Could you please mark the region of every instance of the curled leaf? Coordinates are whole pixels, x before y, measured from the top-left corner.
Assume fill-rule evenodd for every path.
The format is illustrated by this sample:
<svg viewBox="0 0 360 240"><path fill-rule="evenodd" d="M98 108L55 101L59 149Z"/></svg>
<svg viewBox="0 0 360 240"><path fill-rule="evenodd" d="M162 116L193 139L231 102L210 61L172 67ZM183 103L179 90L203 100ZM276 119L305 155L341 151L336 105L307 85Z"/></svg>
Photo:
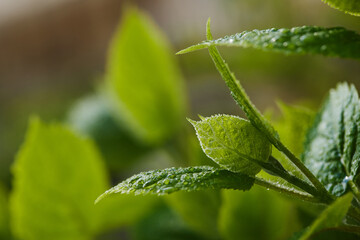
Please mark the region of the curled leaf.
<svg viewBox="0 0 360 240"><path fill-rule="evenodd" d="M251 175L256 175L262 168L255 162L250 160L253 159L263 162L267 162L271 152L271 145L267 138L248 121L239 117L227 115L215 115L215 116L204 118L200 121L195 121L189 120L194 127L203 150L207 156L226 169L235 172L240 172Z"/></svg>

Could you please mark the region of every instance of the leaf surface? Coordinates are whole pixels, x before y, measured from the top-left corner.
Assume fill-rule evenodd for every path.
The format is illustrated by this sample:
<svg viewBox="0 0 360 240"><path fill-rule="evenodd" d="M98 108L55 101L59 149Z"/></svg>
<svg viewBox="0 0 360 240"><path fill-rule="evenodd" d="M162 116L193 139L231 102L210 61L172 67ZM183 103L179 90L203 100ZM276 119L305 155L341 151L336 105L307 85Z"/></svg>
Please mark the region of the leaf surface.
<svg viewBox="0 0 360 240"><path fill-rule="evenodd" d="M338 85L336 89L331 90L329 96L323 105L321 110L317 116L313 127L309 130L302 159L306 165L324 185L329 192L336 196L340 196L344 194L348 187L347 181L357 178L360 160L360 104L358 94L354 86L344 83Z"/></svg>
<svg viewBox="0 0 360 240"><path fill-rule="evenodd" d="M330 6L336 9L352 15L359 16L360 16L360 2L357 0L321 0L326 3Z"/></svg>
<svg viewBox="0 0 360 240"><path fill-rule="evenodd" d="M181 127L184 117L185 101L183 81L179 68L175 60L168 42L166 38L160 30L148 16L138 10L130 9L125 15L111 43L109 51L107 70L107 82L109 89L113 96L115 108L119 115L120 120L128 126L129 131L137 137L141 141L150 145L160 144L168 138L172 136Z"/></svg>
<svg viewBox="0 0 360 240"><path fill-rule="evenodd" d="M313 234L323 229L334 227L336 227L340 225L347 212L349 207L350 207L353 197L351 193L346 194L346 195L339 198L326 209L322 212L320 216L313 222L311 226L307 228L300 238L297 239L301 240L307 240Z"/></svg>
<svg viewBox="0 0 360 240"><path fill-rule="evenodd" d="M277 52L287 54L318 54L333 57L351 58L360 59L360 35L353 31L340 27L327 28L312 26L303 26L289 29L283 28L279 29L273 28L271 29L246 31L214 40L208 40L180 51L178 54L181 54L213 46L241 47L246 48L253 48L265 51Z"/></svg>
<svg viewBox="0 0 360 240"><path fill-rule="evenodd" d="M254 183L254 179L246 175L238 173L234 173L226 170L218 169L206 166L202 166L200 167L176 168L171 168L160 170L155 170L141 173L133 176L122 182L116 186L110 189L100 196L96 201L97 202L110 195L118 193L123 194L127 193L142 194L148 194L148 193L160 195L168 194L179 191L190 191L212 189L219 189L224 188L242 190L249 190Z"/></svg>
<svg viewBox="0 0 360 240"><path fill-rule="evenodd" d="M204 118L198 122L190 120L195 129L202 148L207 156L226 169L235 172L240 172L251 175L256 175L262 168L256 163L251 161L252 158L266 163L271 153L271 145L267 138L248 121L239 117L227 115L215 115L215 116Z"/></svg>
<svg viewBox="0 0 360 240"><path fill-rule="evenodd" d="M32 119L25 142L17 156L13 169L14 178L12 195L10 201L12 219L11 223L12 231L16 238L30 240L34 239L75 240L88 239L93 236L101 220L97 218L96 210L93 205L94 198L107 187L107 176L99 154L92 142L87 139L80 138L59 124L43 124L37 119Z"/></svg>

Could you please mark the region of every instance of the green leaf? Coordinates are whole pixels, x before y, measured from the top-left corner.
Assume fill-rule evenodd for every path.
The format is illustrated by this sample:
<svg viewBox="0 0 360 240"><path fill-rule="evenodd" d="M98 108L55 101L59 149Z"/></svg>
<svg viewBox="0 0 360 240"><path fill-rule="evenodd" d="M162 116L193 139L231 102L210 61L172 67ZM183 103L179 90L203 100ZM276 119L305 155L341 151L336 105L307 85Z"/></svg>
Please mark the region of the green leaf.
<svg viewBox="0 0 360 240"><path fill-rule="evenodd" d="M115 108L119 114L120 120L126 124L131 132L140 140L148 144L160 144L164 141L172 136L182 126L184 117L185 101L183 80L166 37L149 17L143 13L135 9L129 9L126 13L119 28L115 34L110 46L106 76L109 89L114 98Z"/></svg>
<svg viewBox="0 0 360 240"><path fill-rule="evenodd" d="M289 29L283 28L279 29L273 28L271 29L246 31L214 40L208 40L180 51L178 54L182 54L213 46L239 47L248 48L253 48L265 51L277 52L282 53L287 55L292 54L319 54L325 56L360 59L360 35L353 31L340 27L327 28L312 26L303 26Z"/></svg>
<svg viewBox="0 0 360 240"><path fill-rule="evenodd" d="M261 170L261 166L251 160L254 159L263 162L267 162L271 152L271 145L267 138L248 121L239 117L226 115L215 115L215 116L204 118L198 122L190 120L195 129L202 148L207 156L226 169L235 172L240 172L251 175L256 175Z"/></svg>
<svg viewBox="0 0 360 240"><path fill-rule="evenodd" d="M360 160L360 104L358 94L354 86L344 83L338 85L336 89L330 91L329 96L323 105L321 110L317 116L314 124L308 133L305 145L305 150L302 159L306 165L333 195L340 196L344 194L348 187L347 181L357 178Z"/></svg>
<svg viewBox="0 0 360 240"><path fill-rule="evenodd" d="M299 230L301 226L298 219L296 210L292 203L278 195L255 186L249 192L243 192L227 190L222 190L222 205L220 209L219 217L218 221L219 225L219 230L223 239L230 240L244 239L251 240L265 239L270 240L287 239L288 236L291 236L292 232Z"/></svg>
<svg viewBox="0 0 360 240"><path fill-rule="evenodd" d="M218 169L206 166L202 166L200 167L176 168L171 168L160 170L155 170L141 173L133 176L122 182L116 186L106 191L105 193L98 197L97 202L110 195L118 193L123 194L127 193L142 194L148 194L148 193L160 195L168 194L179 191L189 191L228 188L226 189L249 190L254 183L255 179L243 174L230 172L230 171Z"/></svg>
<svg viewBox="0 0 360 240"><path fill-rule="evenodd" d="M166 196L165 200L169 205L173 209L177 212L182 219L195 231L207 237L207 238L218 239L219 235L217 227L219 208L221 204L220 193L219 191L208 190L210 191L183 192L177 192L173 194Z"/></svg>
<svg viewBox="0 0 360 240"><path fill-rule="evenodd" d="M18 154L13 169L14 178L13 185L13 191L10 199L11 223L12 231L16 238L30 240L34 239L75 240L88 239L93 236L101 221L97 216L93 201L107 186L107 176L100 156L92 142L87 139L80 138L59 124L43 124L37 119L32 119L25 141Z"/></svg>
<svg viewBox="0 0 360 240"><path fill-rule="evenodd" d="M325 229L339 226L341 223L347 212L349 207L350 207L353 197L351 193L346 194L346 195L339 198L326 209L325 209L321 214L312 224L301 236L298 240L304 240L309 239L310 236L315 233L323 229Z"/></svg>
<svg viewBox="0 0 360 240"><path fill-rule="evenodd" d="M352 15L359 16L360 16L360 2L357 0L321 0L326 3L330 6L336 9Z"/></svg>

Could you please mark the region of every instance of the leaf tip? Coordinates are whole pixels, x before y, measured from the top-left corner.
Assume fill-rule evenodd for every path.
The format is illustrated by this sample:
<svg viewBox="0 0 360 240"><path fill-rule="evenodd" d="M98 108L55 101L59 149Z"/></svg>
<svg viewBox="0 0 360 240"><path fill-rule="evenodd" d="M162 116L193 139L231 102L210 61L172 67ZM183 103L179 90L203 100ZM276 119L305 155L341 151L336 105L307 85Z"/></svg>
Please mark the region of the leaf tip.
<svg viewBox="0 0 360 240"><path fill-rule="evenodd" d="M209 17L207 21L206 28L206 34L207 40L213 40L213 36L212 36L210 24L211 22L211 18Z"/></svg>
<svg viewBox="0 0 360 240"><path fill-rule="evenodd" d="M189 118L186 118L188 122L190 122L194 127L196 125L196 121Z"/></svg>
<svg viewBox="0 0 360 240"><path fill-rule="evenodd" d="M105 194L104 192L103 194L102 194L94 201L94 205L98 204L100 201L104 199L106 195Z"/></svg>
<svg viewBox="0 0 360 240"><path fill-rule="evenodd" d="M198 115L198 116L201 120L205 120L205 117L199 114Z"/></svg>
<svg viewBox="0 0 360 240"><path fill-rule="evenodd" d="M188 48L184 48L186 49L183 49L175 53L175 55L182 55L188 52L188 50L187 52Z"/></svg>

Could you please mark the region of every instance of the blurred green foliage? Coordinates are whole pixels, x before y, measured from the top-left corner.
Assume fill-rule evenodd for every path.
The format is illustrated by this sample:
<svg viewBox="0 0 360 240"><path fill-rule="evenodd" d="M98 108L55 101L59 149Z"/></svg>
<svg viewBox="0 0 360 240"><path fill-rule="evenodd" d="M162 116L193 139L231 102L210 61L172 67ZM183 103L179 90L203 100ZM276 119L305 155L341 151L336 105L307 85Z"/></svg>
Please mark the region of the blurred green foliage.
<svg viewBox="0 0 360 240"><path fill-rule="evenodd" d="M217 221L219 213L219 209L221 205L220 191L208 191L184 192L179 192L166 196L166 200L170 207L174 209L180 216L192 229L208 239L219 239L219 233L217 227Z"/></svg>
<svg viewBox="0 0 360 240"><path fill-rule="evenodd" d="M10 205L12 220L11 224L14 235L20 239L88 239L93 235L101 221L97 216L96 210L93 206L93 200L107 185L107 177L103 163L99 154L91 141L79 138L66 129L58 125L44 125L37 119L32 119L24 144L19 152L13 168L14 183Z"/></svg>
<svg viewBox="0 0 360 240"><path fill-rule="evenodd" d="M83 98L74 104L69 113L68 120L69 125L76 131L95 140L95 141L106 161L110 170L114 172L117 172L125 169L136 163L142 156L151 150L151 149L135 139L127 130L125 124L118 123L112 112L106 97L100 94L94 94Z"/></svg>
<svg viewBox="0 0 360 240"><path fill-rule="evenodd" d="M161 205L152 214L141 220L138 224L133 227L132 232L132 239L145 240L161 240L165 239L178 240L188 239L189 240L203 240L208 239L200 235L195 232L189 228L187 224L171 209L165 205Z"/></svg>
<svg viewBox="0 0 360 240"><path fill-rule="evenodd" d="M184 112L185 108L185 98L183 82L178 66L176 63L170 47L165 37L151 19L144 14L139 15L136 10L128 9L123 19L123 23L115 35L109 49L108 64L106 76L107 82L110 94L114 96L115 108L119 118L126 123L128 130L140 140L150 145L157 145L172 137L181 127L185 116Z"/></svg>
<svg viewBox="0 0 360 240"><path fill-rule="evenodd" d="M339 198L326 209L321 214L314 222L311 226L308 227L299 240L306 240L311 237L312 234L322 229L326 229L338 226L341 224L343 219L348 211L349 208L353 199L353 197L351 193L349 193Z"/></svg>
<svg viewBox="0 0 360 240"><path fill-rule="evenodd" d="M36 119L31 122L25 139L13 168L14 180L11 195L11 222L12 236L22 240L42 239L106 239L105 232L116 232L109 239L135 239L144 240L167 239L240 239L286 239L306 225L299 217L303 205L259 188L246 193L233 191L202 191L191 193L181 192L162 198L151 196L118 195L93 205L94 199L110 186L109 173L111 178L111 185L139 170L165 167L155 165L154 152L163 152L178 165L210 165L215 164L203 154L185 119L188 110L184 80L167 39L150 17L135 8L126 11L110 45L104 86L73 104L66 120L72 130L60 124L46 124ZM338 60L326 60L316 57L285 57L275 54L265 54L251 50L234 51L227 49L230 65L236 65L242 76L251 78L259 97L270 93L271 89L256 87L259 80L280 85L285 99L291 95L287 90L290 84L301 92L300 97L315 95L317 100L338 77L353 78L353 62ZM298 155L303 151L302 140L315 115L311 110L279 104L283 115L278 121L274 116L273 121L276 129L287 146ZM27 115L28 105L8 107L14 112L1 124L11 127L0 136L1 142L8 142L1 153L7 158L12 155ZM287 19L296 22L294 15L285 8L282 1L225 1L233 6L247 5L248 9L260 10L266 7L277 13L273 20L282 23ZM184 71L193 78L214 78L207 56L199 54L192 58L179 58ZM0 185L0 239L11 239L7 205L8 192ZM64 109L63 95L55 107L38 99L35 103L51 116L54 109ZM325 239L336 239L341 235L337 231ZM199 96L206 95L207 87L202 85ZM254 22L261 22L260 14L253 14ZM279 181L279 179L262 172L261 176ZM7 167L1 167L1 176L7 176ZM212 105L208 97L200 107ZM327 19L323 12L319 12L319 20ZM274 154L279 160L283 157L277 150ZM147 157L151 160L149 166L143 160ZM294 166L285 166L295 174ZM352 26L358 26L344 18ZM216 111L213 105L209 111Z"/></svg>
<svg viewBox="0 0 360 240"><path fill-rule="evenodd" d="M229 190L223 190L222 195L223 202L220 210L219 219L219 228L222 235L226 239L232 240L239 239L239 235L249 240L256 239L287 239L295 231L301 229L301 226L298 221L296 211L293 204L287 200L273 193L256 187L250 190L252 191L244 192Z"/></svg>

